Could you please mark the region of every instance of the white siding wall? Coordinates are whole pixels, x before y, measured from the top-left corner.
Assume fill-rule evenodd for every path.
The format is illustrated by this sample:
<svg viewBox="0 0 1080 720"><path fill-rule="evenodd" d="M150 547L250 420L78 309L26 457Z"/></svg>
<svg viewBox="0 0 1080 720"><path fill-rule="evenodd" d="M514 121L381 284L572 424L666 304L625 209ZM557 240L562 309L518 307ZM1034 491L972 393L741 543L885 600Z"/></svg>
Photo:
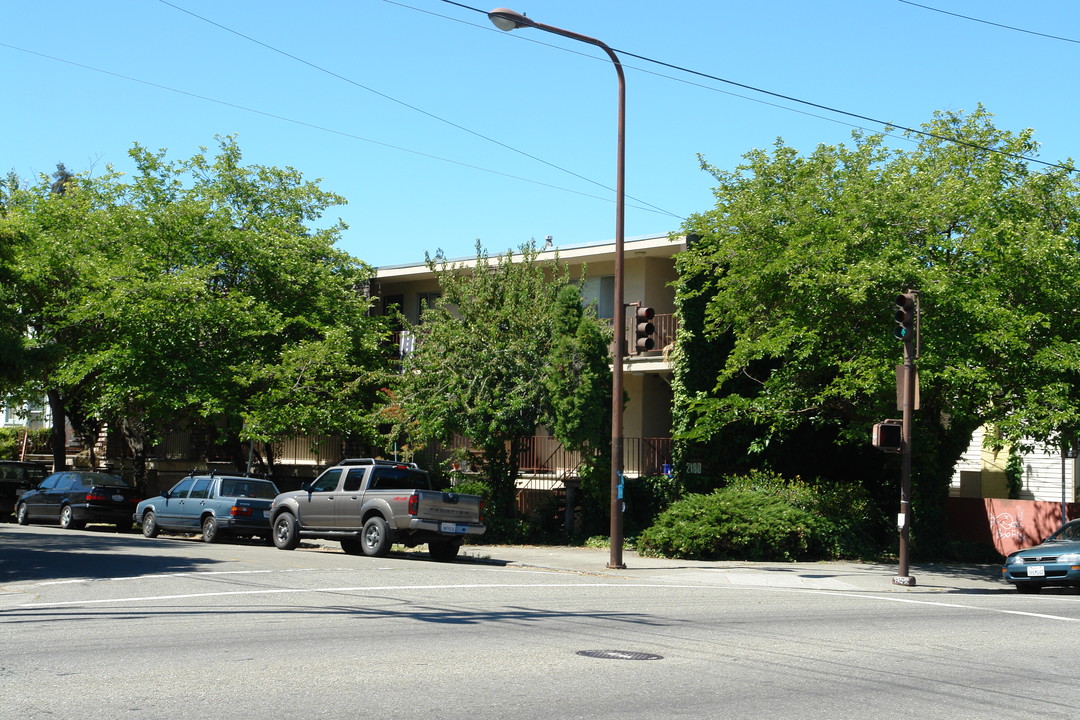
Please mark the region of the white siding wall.
<svg viewBox="0 0 1080 720"><path fill-rule="evenodd" d="M950 492L952 496L971 495L962 491L962 481L970 487L972 482L979 482L982 491L977 496L986 497L1004 497L1001 482L1008 455L1007 451L996 453L983 447L986 432L980 427L973 435L971 443L955 467ZM1024 472L1020 499L1058 502L1062 501L1062 462L1060 454L1049 454L1041 449L1023 457ZM1076 501L1076 459L1066 459L1065 464L1065 499L1070 502ZM974 474L980 475L981 482L975 479Z"/></svg>

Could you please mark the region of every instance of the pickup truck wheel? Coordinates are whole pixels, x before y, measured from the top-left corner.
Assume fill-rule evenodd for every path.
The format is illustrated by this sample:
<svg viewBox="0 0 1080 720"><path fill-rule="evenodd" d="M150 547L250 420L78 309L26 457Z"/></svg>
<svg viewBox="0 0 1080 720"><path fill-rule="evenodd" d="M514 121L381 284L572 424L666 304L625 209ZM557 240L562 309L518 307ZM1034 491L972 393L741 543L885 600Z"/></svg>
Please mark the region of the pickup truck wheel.
<svg viewBox="0 0 1080 720"><path fill-rule="evenodd" d="M153 510L147 510L144 514L141 521L142 533L146 538L154 538L158 536L160 529L156 521L156 515Z"/></svg>
<svg viewBox="0 0 1080 720"><path fill-rule="evenodd" d="M363 542L357 538L344 538L340 540L341 549L346 553L353 555L359 555L363 554Z"/></svg>
<svg viewBox="0 0 1080 720"><path fill-rule="evenodd" d="M300 539L297 524L294 516L288 512L281 512L274 521L272 531L272 536L274 544L277 548L285 550L294 550L299 544Z"/></svg>
<svg viewBox="0 0 1080 720"><path fill-rule="evenodd" d="M436 561L441 562L450 562L457 556L460 546L458 543L451 541L437 541L428 543L428 551L431 558Z"/></svg>
<svg viewBox="0 0 1080 720"><path fill-rule="evenodd" d="M362 549L365 555L372 557L384 557L389 554L392 543L388 526L382 517L374 516L365 523L362 533Z"/></svg>

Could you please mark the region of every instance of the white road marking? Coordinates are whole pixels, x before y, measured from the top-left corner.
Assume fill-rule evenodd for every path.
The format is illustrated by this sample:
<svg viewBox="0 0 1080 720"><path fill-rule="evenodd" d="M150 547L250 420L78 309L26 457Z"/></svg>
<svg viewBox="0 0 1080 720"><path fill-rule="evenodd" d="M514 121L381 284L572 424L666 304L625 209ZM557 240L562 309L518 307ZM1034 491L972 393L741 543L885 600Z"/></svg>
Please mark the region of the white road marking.
<svg viewBox="0 0 1080 720"><path fill-rule="evenodd" d="M1080 622L1080 618L1025 611L980 607L966 604L862 593L803 588L794 588L731 586L727 587L661 583L471 583L465 584L350 586L324 588L277 588L164 595L37 603L26 603L16 606L27 609L182 600L215 597L225 597L341 593L367 593L408 590L472 590L490 588L511 589L580 588L633 589L703 589L745 591L753 589L775 592L797 592L862 600L892 602L935 607L960 609L997 614L1013 615L1064 622ZM250 574L279 571L237 571L199 574ZM176 575L196 575L186 573Z"/></svg>

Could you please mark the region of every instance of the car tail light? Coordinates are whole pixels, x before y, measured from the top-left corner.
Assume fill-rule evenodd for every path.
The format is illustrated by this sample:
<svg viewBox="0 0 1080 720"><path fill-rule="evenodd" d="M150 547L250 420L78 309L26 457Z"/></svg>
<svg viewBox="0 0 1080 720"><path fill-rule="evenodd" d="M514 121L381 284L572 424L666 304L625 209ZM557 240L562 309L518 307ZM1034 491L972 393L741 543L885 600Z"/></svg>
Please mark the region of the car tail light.
<svg viewBox="0 0 1080 720"><path fill-rule="evenodd" d="M484 511L485 509L483 500L481 499L479 502L479 524L485 524Z"/></svg>
<svg viewBox="0 0 1080 720"><path fill-rule="evenodd" d="M245 506L235 505L230 508L230 515L234 517L249 517L253 515L253 510L251 506Z"/></svg>
<svg viewBox="0 0 1080 720"><path fill-rule="evenodd" d="M87 493L86 498L87 502L104 502L108 500L108 499L105 495L98 491L94 490Z"/></svg>
<svg viewBox="0 0 1080 720"><path fill-rule="evenodd" d="M415 493L409 497L408 506L408 513L411 515L418 515L419 495Z"/></svg>

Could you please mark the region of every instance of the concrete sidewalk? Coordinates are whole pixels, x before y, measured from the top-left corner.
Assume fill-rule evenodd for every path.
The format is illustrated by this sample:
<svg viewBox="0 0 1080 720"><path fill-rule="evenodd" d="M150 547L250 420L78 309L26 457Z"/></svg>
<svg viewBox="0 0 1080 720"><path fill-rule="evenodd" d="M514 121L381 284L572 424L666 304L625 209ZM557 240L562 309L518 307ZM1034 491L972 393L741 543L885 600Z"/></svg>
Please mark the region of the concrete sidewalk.
<svg viewBox="0 0 1080 720"><path fill-rule="evenodd" d="M623 554L624 569L609 569L610 551L605 548L589 548L566 546L529 546L465 545L460 552L457 561L494 564L502 566L586 574L598 574L638 581L644 580L715 585L779 587L845 591L864 591L910 593L945 592L1014 592L1013 585L1001 580L1000 565L968 564L931 564L913 565L909 572L916 584L912 587L893 584L898 568L894 565L852 562L770 563L730 561L700 561L643 557L627 549Z"/></svg>

